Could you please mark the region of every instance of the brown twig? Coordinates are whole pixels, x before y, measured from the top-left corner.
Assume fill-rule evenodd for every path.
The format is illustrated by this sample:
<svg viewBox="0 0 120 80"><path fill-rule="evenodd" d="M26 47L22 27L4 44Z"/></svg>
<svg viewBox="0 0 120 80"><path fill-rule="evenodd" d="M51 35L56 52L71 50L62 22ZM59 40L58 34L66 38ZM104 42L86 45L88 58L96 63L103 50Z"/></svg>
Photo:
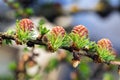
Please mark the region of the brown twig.
<svg viewBox="0 0 120 80"><path fill-rule="evenodd" d="M113 65L120 65L120 61L110 61L109 63Z"/></svg>
<svg viewBox="0 0 120 80"><path fill-rule="evenodd" d="M94 53L90 53L85 50L80 50L76 52L78 53L77 54L81 56L86 56L90 58L95 62L100 63L110 64L115 65L120 65L120 61L115 61L105 62L100 60L98 55L96 53L92 54ZM37 37L36 40L31 40L26 43L28 47L34 47L35 43L37 45L42 45L47 46L42 40L42 38L38 39ZM10 35L3 33L0 32L0 36L2 39L6 39L17 40L14 34L13 36L11 35ZM64 49L69 51L72 52L73 52L74 48L72 47L62 47L59 49Z"/></svg>
<svg viewBox="0 0 120 80"><path fill-rule="evenodd" d="M10 35L0 32L0 37L3 39L8 39L15 40L15 37L11 35Z"/></svg>

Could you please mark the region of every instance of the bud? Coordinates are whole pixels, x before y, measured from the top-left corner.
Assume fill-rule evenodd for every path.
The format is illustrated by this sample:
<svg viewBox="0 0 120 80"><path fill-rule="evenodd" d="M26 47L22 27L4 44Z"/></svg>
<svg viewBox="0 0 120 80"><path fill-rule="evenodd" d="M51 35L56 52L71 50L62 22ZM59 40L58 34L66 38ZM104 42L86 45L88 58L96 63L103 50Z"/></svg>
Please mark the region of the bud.
<svg viewBox="0 0 120 80"><path fill-rule="evenodd" d="M63 27L57 26L52 28L51 33L52 33L57 37L59 35L65 36L63 35L65 35L65 31Z"/></svg>
<svg viewBox="0 0 120 80"><path fill-rule="evenodd" d="M97 43L99 47L109 49L107 50L112 50L112 44L110 40L108 39L104 39L106 38L99 40Z"/></svg>
<svg viewBox="0 0 120 80"><path fill-rule="evenodd" d="M78 60L72 59L72 64L75 69L80 63L80 60Z"/></svg>
<svg viewBox="0 0 120 80"><path fill-rule="evenodd" d="M19 25L21 30L22 29L24 31L28 31L26 30L31 31L34 27L34 26L33 22L29 19L25 18L25 19L20 20Z"/></svg>
<svg viewBox="0 0 120 80"><path fill-rule="evenodd" d="M88 35L88 31L86 27L82 25L77 25L79 26L75 26L72 30L72 32L79 35L80 37L85 36L87 37Z"/></svg>

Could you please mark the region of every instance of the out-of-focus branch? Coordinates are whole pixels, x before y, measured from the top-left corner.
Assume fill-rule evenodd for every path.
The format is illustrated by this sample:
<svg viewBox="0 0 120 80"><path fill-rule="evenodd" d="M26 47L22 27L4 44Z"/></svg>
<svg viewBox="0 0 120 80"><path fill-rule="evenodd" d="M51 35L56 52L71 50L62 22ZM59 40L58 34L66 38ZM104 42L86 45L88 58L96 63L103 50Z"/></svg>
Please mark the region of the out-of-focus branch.
<svg viewBox="0 0 120 80"><path fill-rule="evenodd" d="M109 63L113 65L120 65L120 61L110 61Z"/></svg>
<svg viewBox="0 0 120 80"><path fill-rule="evenodd" d="M24 17L28 17L27 13L25 13L23 8L21 7L19 3L15 1L11 2L8 0L4 0L4 1L8 6L16 11L20 16Z"/></svg>
<svg viewBox="0 0 120 80"><path fill-rule="evenodd" d="M8 39L15 40L15 37L11 35L10 35L0 32L0 37L3 39Z"/></svg>

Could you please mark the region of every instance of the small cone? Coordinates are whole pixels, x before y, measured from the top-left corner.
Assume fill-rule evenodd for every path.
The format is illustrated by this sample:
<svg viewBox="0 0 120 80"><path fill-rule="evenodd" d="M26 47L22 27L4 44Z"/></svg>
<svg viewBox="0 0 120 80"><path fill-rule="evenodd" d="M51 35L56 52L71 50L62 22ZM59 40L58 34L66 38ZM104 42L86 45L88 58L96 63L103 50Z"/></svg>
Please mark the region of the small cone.
<svg viewBox="0 0 120 80"><path fill-rule="evenodd" d="M99 47L109 49L107 50L112 50L112 44L110 40L108 39L102 38L104 39L99 40L97 43Z"/></svg>
<svg viewBox="0 0 120 80"><path fill-rule="evenodd" d="M54 42L56 42L56 40L59 40L60 39L61 40L61 38L64 39L64 36L65 36L65 31L64 28L60 26L53 27L52 30L50 31L50 33L49 33L51 36L50 38L49 35L47 35L43 37L42 41L44 42L45 44L47 44L47 47L49 51L54 52L55 50L58 49L59 44L57 47L56 44L51 43L52 40L54 40ZM52 37L52 38L51 37ZM62 43L62 42L61 43Z"/></svg>
<svg viewBox="0 0 120 80"><path fill-rule="evenodd" d="M52 28L51 33L53 33L56 37L60 35L64 36L65 35L65 31L63 27L59 26L54 27Z"/></svg>
<svg viewBox="0 0 120 80"><path fill-rule="evenodd" d="M79 35L80 37L85 36L87 37L88 35L88 31L86 27L82 25L77 25L79 26L75 26L72 30L72 32Z"/></svg>
<svg viewBox="0 0 120 80"><path fill-rule="evenodd" d="M25 31L27 30L30 31L34 28L34 26L33 22L29 19L25 18L25 19L20 20L19 25L22 30Z"/></svg>

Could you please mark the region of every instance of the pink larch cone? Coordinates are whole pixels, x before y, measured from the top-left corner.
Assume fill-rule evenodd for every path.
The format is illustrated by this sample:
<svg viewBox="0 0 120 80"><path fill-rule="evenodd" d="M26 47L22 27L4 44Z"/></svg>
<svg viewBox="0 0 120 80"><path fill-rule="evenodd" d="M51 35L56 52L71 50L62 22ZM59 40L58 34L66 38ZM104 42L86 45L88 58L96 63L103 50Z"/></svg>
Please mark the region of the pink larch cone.
<svg viewBox="0 0 120 80"><path fill-rule="evenodd" d="M102 38L104 39L99 40L97 43L100 48L105 48L109 50L110 52L111 50L111 52L115 57L117 55L116 51L113 49L111 41L108 39Z"/></svg>
<svg viewBox="0 0 120 80"><path fill-rule="evenodd" d="M113 49L112 48L112 44L110 40L108 39L102 38L104 39L99 40L97 43L99 47L108 49L109 50Z"/></svg>
<svg viewBox="0 0 120 80"><path fill-rule="evenodd" d="M75 26L72 30L73 33L77 34L81 37L86 36L87 38L88 34L88 30L85 26L81 25L77 25L79 26Z"/></svg>
<svg viewBox="0 0 120 80"><path fill-rule="evenodd" d="M57 27L53 27L51 31L51 33L55 35L56 36L60 36L58 35L64 36L65 35L65 31L63 27L59 26L55 26Z"/></svg>
<svg viewBox="0 0 120 80"><path fill-rule="evenodd" d="M22 29L24 31L31 31L34 27L34 26L33 22L29 19L25 18L25 19L20 20L19 25L21 30Z"/></svg>

